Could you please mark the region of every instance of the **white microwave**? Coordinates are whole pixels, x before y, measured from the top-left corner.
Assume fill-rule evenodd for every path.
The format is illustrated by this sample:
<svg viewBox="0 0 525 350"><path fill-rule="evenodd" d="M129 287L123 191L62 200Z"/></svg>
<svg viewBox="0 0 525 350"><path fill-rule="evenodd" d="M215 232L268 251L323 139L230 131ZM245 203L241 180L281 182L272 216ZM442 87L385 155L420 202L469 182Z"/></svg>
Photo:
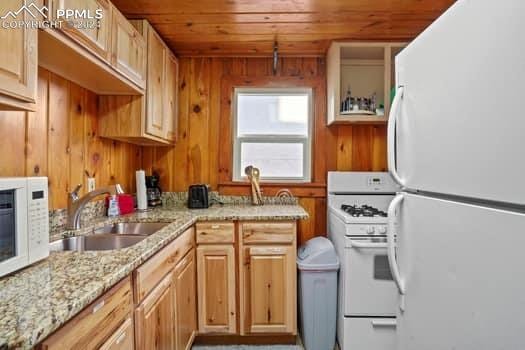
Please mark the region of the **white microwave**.
<svg viewBox="0 0 525 350"><path fill-rule="evenodd" d="M20 177L0 178L0 277L22 268L49 256L49 224L48 201L48 177Z"/></svg>

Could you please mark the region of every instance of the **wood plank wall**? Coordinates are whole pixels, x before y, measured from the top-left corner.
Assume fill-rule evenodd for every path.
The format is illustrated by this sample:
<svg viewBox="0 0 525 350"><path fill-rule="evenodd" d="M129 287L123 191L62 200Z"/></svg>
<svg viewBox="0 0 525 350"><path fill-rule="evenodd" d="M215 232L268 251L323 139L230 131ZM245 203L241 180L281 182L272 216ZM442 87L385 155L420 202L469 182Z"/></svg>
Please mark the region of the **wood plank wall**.
<svg viewBox="0 0 525 350"><path fill-rule="evenodd" d="M272 60L268 58L232 58L207 57L203 58L180 58L179 118L178 141L174 148L159 147L143 149L143 165L149 173L154 170L160 174L163 189L169 191L185 191L191 183L209 183L213 188L229 194L247 194L247 187L221 185L219 160L225 155L219 146L223 131L230 125L220 125L221 117L221 99L230 99L232 96L221 96L221 83L224 77L265 77L272 76ZM321 151L317 150L313 165L322 176L318 181L323 185L323 195L318 195L319 191L310 191L308 186L293 186L292 191L300 196L300 202L310 214L311 219L301 222L299 229L300 243L315 235L323 235L326 231L326 172L330 170L359 171L386 171L386 128L382 126L361 125L325 126L326 98L324 93L315 95L315 103L324 106L316 119L315 126L316 149L320 147ZM280 58L277 74L280 77L317 78L325 82L325 59L313 57L295 58Z"/></svg>
<svg viewBox="0 0 525 350"><path fill-rule="evenodd" d="M185 191L191 183L209 183L215 189L219 189L219 159L223 156L219 151L220 130L230 126L220 125L221 99L231 96L221 96L221 82L223 76L246 76L261 77L272 76L272 61L268 58L180 58L179 120L178 141L175 147L140 147L97 137L97 98L93 93L43 69L39 70L38 99L38 109L36 113L16 112L0 112L0 142L2 153L0 160L0 176L26 176L44 175L50 178L50 207L54 209L63 208L67 206L67 192L78 183L86 183L85 169L92 173L96 171L97 187L118 182L129 192L134 192L134 171L142 166L149 172L154 170L160 173L162 188L167 191ZM322 115L316 119L315 130L316 139L323 141L315 146L323 149L313 161L317 173L323 174L320 184L324 188L326 171L332 170L375 171L386 171L386 130L384 126L350 125L327 127L323 122L326 116ZM312 218L300 223L299 232L301 242L315 235L324 235L326 230L326 196L304 185L291 188ZM318 78L325 82L325 62L323 58L308 57L302 58L280 58L277 77ZM246 187L223 186L221 190L230 194L246 194ZM325 104L325 95L316 95L316 103Z"/></svg>
<svg viewBox="0 0 525 350"><path fill-rule="evenodd" d="M0 143L2 151L0 158L0 176L49 176L50 209L66 208L67 204L67 193L78 184L83 184L85 190L87 179L84 170L94 173L98 187L114 183L121 183L127 192L134 192L134 171L141 167L142 155L141 147L100 138L97 135L97 95L44 69L39 69L37 113L21 112L0 112Z"/></svg>

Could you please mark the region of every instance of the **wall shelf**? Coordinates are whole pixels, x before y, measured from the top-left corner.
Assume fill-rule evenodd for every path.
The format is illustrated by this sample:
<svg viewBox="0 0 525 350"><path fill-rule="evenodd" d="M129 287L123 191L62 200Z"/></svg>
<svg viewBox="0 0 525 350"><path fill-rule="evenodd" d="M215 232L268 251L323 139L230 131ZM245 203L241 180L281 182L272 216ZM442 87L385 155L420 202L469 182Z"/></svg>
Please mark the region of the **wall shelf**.
<svg viewBox="0 0 525 350"><path fill-rule="evenodd" d="M394 57L405 47L406 43L356 42L333 42L328 50L327 59L327 124L385 124L388 120L388 114L390 107L390 90L395 85L394 64ZM346 114L341 111L341 103L345 98L349 89L352 97L370 97L372 93L376 95L376 104L384 104L384 115L366 114Z"/></svg>
<svg viewBox="0 0 525 350"><path fill-rule="evenodd" d="M329 125L336 124L385 124L389 121L387 116L369 115L343 115L339 114Z"/></svg>

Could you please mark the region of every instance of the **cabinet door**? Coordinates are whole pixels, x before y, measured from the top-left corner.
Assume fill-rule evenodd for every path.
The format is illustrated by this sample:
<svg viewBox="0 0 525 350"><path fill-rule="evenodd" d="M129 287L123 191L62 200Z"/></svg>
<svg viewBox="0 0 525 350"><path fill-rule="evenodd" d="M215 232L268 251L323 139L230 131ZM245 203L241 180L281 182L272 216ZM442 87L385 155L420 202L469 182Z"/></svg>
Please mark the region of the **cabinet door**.
<svg viewBox="0 0 525 350"><path fill-rule="evenodd" d="M84 11L92 16L96 16L97 10L102 12L102 17L98 19L79 18L67 19L63 17L56 19L70 22L68 24L63 24L61 30L67 35L107 62L110 62L110 50L111 28L112 19L111 6L109 0L53 0L52 3L51 13L56 17L57 10L73 10Z"/></svg>
<svg viewBox="0 0 525 350"><path fill-rule="evenodd" d="M19 28L0 29L0 43L2 43L2 48L0 51L0 105L9 104L6 99L14 98L13 105L16 106L16 101L34 103L36 99L37 71L37 29L32 29L23 27ZM11 11L14 13L24 5L25 0L2 0L0 3L0 14L4 15ZM23 11L16 16L17 21L28 21L35 20L27 11ZM4 21L10 22L16 19L8 17ZM38 4L38 1L27 1L27 3L34 3Z"/></svg>
<svg viewBox="0 0 525 350"><path fill-rule="evenodd" d="M146 129L146 133L162 138L166 137L165 129L166 125L163 105L165 96L165 79L166 57L166 49L161 39L153 28L149 27L148 32L148 48L147 91Z"/></svg>
<svg viewBox="0 0 525 350"><path fill-rule="evenodd" d="M199 331L203 333L235 333L236 329L235 274L235 264L234 247L231 245L218 245L210 246L204 245L197 248L198 301L198 311Z"/></svg>
<svg viewBox="0 0 525 350"><path fill-rule="evenodd" d="M113 8L112 11L113 15L112 32L112 66L117 70L139 86L145 89L146 81L146 52L147 48L146 41L138 31L133 26L117 9Z"/></svg>
<svg viewBox="0 0 525 350"><path fill-rule="evenodd" d="M197 313L196 290L196 274L195 251L193 248L177 266L174 273L175 293L176 327L176 349L181 350L190 349L197 329Z"/></svg>
<svg viewBox="0 0 525 350"><path fill-rule="evenodd" d="M166 86L164 90L166 94L164 102L165 112L165 138L171 142L175 142L177 133L178 96L178 61L176 57L169 52L167 52L166 59L166 65L165 82Z"/></svg>
<svg viewBox="0 0 525 350"><path fill-rule="evenodd" d="M244 262L241 266L241 301L242 305L241 314L241 328L244 333L296 333L296 276L295 259L296 253L294 245L285 246L244 246L242 253Z"/></svg>
<svg viewBox="0 0 525 350"><path fill-rule="evenodd" d="M144 300L137 308L135 312L136 332L136 347L140 350L157 350L174 349L175 322L174 317L173 292L172 274L168 274Z"/></svg>

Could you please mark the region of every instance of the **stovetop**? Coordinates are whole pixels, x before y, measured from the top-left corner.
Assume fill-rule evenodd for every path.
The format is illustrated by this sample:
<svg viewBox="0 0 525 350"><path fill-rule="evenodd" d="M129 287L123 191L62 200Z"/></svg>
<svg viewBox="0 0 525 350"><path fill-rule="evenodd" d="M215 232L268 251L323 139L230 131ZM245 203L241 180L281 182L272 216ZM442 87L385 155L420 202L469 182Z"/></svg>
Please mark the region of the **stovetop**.
<svg viewBox="0 0 525 350"><path fill-rule="evenodd" d="M387 213L372 206L368 205L352 205L342 204L341 209L348 214L353 217L387 217Z"/></svg>

